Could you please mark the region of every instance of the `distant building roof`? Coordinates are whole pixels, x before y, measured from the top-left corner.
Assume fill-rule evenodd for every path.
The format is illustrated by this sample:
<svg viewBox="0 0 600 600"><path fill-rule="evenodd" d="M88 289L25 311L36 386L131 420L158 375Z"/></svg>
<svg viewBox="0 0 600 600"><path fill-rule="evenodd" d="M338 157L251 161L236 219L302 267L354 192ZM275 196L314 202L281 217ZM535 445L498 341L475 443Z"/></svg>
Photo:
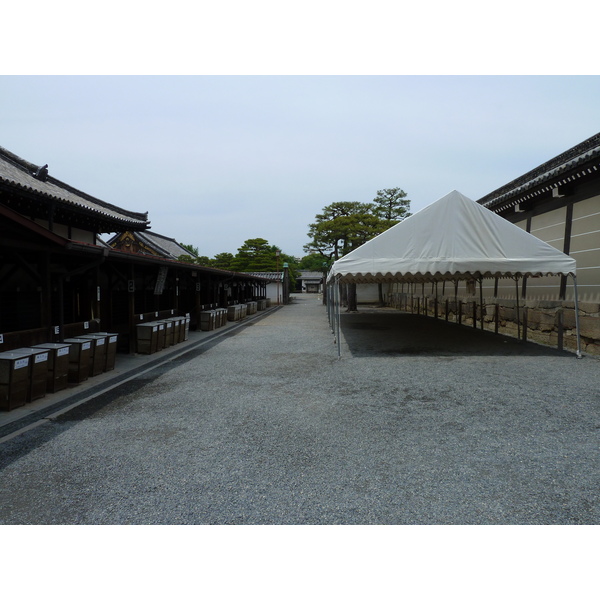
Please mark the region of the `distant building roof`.
<svg viewBox="0 0 600 600"><path fill-rule="evenodd" d="M562 186L567 186L574 182L580 183L582 179L593 175L597 176L600 169L600 132L577 145L481 198L477 202L492 210L514 206L519 203Z"/></svg>
<svg viewBox="0 0 600 600"><path fill-rule="evenodd" d="M93 229L108 232L121 231L125 229L146 229L149 225L148 214L129 211L95 198L68 185L48 175L48 165L37 166L0 147L0 180L0 201L14 209L33 218L49 219L53 210L52 217L57 223L64 219L77 221L75 226L84 227L83 223L93 223Z"/></svg>
<svg viewBox="0 0 600 600"><path fill-rule="evenodd" d="M300 271L298 276L297 279L302 279L300 280L309 279L319 279L319 280L323 278L323 272L317 271Z"/></svg>
<svg viewBox="0 0 600 600"><path fill-rule="evenodd" d="M121 250L139 254L144 254L164 257L176 260L183 255L190 257L195 256L186 249L174 239L149 231L127 231L114 236L106 243L111 247Z"/></svg>
<svg viewBox="0 0 600 600"><path fill-rule="evenodd" d="M284 276L284 272L249 272L244 274L256 277L260 277L271 280L275 282L279 281L283 281Z"/></svg>

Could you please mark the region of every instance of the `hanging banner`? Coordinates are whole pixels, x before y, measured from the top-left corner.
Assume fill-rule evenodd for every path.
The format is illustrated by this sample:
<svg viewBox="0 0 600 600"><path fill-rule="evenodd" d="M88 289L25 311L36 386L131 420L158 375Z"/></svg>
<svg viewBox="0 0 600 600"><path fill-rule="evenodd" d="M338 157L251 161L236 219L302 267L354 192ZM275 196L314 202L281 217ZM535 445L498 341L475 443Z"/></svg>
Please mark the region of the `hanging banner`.
<svg viewBox="0 0 600 600"><path fill-rule="evenodd" d="M154 295L160 295L163 293L167 275L168 267L159 267L159 269L155 287Z"/></svg>

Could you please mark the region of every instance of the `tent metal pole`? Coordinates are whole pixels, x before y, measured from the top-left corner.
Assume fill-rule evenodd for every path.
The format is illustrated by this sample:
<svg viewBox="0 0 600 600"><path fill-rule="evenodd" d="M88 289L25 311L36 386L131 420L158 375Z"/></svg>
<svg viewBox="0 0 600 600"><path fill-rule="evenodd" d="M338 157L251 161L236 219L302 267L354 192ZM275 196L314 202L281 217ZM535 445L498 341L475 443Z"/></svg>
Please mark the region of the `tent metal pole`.
<svg viewBox="0 0 600 600"><path fill-rule="evenodd" d="M336 286L338 300L336 304L337 306L337 313L336 318L337 332L336 339L337 343L337 347L338 359L341 359L341 313L340 304L341 306L340 297L340 283L338 282Z"/></svg>
<svg viewBox="0 0 600 600"><path fill-rule="evenodd" d="M484 330L484 321L483 300L483 291L482 287L483 277L480 277L479 281L480 297L480 311L481 319L480 317L481 326L481 330Z"/></svg>
<svg viewBox="0 0 600 600"><path fill-rule="evenodd" d="M576 355L578 359L583 358L581 351L580 325L579 319L579 315L578 296L576 275L572 274L573 279L574 295L574 302L575 318L576 326L577 348Z"/></svg>
<svg viewBox="0 0 600 600"><path fill-rule="evenodd" d="M516 289L516 314L518 333L518 338L520 341L521 337L520 327L519 300L519 291L518 276L515 277Z"/></svg>

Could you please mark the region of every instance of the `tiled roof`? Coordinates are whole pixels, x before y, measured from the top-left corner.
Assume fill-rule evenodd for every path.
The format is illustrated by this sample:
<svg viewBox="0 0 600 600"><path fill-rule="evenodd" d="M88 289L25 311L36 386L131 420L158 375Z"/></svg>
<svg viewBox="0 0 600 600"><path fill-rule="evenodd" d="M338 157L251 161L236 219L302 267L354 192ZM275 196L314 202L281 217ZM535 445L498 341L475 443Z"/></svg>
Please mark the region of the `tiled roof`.
<svg viewBox="0 0 600 600"><path fill-rule="evenodd" d="M282 272L249 272L244 274L255 277L260 277L274 281L274 282L279 281L283 281L284 273Z"/></svg>
<svg viewBox="0 0 600 600"><path fill-rule="evenodd" d="M530 171L478 200L479 203L488 208L492 209L500 204L509 206L542 192L548 191L561 185L566 185L588 175L600 172L600 133L599 133Z"/></svg>
<svg viewBox="0 0 600 600"><path fill-rule="evenodd" d="M47 174L47 165L41 167L28 162L5 149L0 146L0 182L13 188L38 195L43 198L52 199L71 207L91 213L103 218L119 223L121 228L126 227L144 228L148 226L148 213L140 213L128 211L95 198L68 185L52 177Z"/></svg>
<svg viewBox="0 0 600 600"><path fill-rule="evenodd" d="M156 233L148 231L136 232L133 234L142 242L154 249L162 255L170 258L177 259L182 255L193 256L190 252L180 245L175 239L166 237Z"/></svg>

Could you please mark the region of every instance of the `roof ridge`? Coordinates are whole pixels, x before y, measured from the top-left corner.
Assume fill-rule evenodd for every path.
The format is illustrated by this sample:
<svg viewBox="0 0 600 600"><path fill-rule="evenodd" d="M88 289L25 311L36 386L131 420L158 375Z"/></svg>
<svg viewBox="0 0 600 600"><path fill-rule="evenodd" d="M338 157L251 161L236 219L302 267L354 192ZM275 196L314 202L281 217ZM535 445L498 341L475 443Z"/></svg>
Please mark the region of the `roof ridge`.
<svg viewBox="0 0 600 600"><path fill-rule="evenodd" d="M48 175L45 181L98 205L137 220L148 221L148 211L143 213L135 211L131 211L107 202L95 197L72 186L63 182L55 177ZM3 147L0 145L0 157L9 162L30 176L35 177L35 174L41 167L24 159Z"/></svg>
<svg viewBox="0 0 600 600"><path fill-rule="evenodd" d="M556 156L541 164L497 189L480 198L477 203L484 204L537 177L558 167L563 165L584 154L593 150L600 150L600 133L598 133Z"/></svg>

